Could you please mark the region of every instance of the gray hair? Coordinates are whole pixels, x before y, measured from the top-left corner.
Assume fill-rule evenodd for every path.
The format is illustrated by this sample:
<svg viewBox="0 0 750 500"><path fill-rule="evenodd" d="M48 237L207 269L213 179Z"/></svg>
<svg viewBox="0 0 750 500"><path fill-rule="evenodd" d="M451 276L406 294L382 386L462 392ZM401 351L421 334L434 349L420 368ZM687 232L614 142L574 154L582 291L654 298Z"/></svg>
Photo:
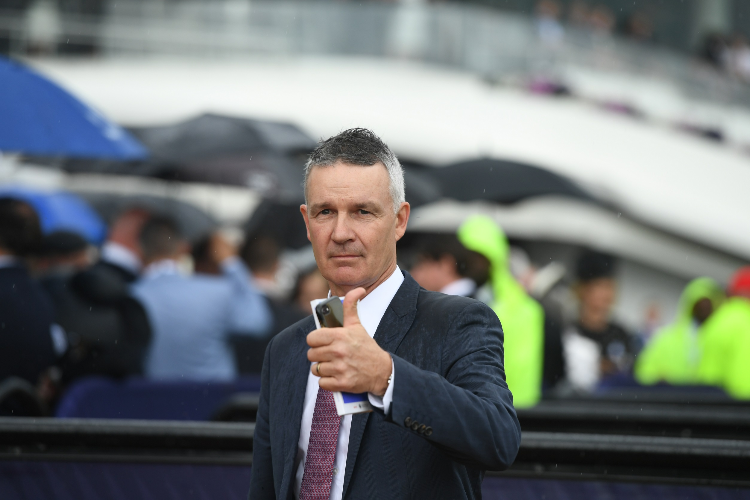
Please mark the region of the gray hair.
<svg viewBox="0 0 750 500"><path fill-rule="evenodd" d="M310 155L304 170L304 185L305 203L307 203L307 183L312 168L330 166L340 161L347 164L363 166L369 166L381 163L385 166L389 177L389 190L393 205L394 213L398 213L400 206L405 200L405 189L403 168L396 156L380 138L370 130L363 128L353 128L344 131L320 143Z"/></svg>

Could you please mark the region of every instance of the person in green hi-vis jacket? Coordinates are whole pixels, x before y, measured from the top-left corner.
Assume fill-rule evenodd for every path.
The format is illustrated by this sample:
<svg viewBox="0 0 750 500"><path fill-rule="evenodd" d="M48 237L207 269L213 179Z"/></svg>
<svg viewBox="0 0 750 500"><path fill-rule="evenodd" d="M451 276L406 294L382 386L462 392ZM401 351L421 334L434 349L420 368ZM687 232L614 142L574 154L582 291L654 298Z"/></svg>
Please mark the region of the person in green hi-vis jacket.
<svg viewBox="0 0 750 500"><path fill-rule="evenodd" d="M640 383L646 385L665 382L676 385L694 384L698 383L698 368L701 357L700 343L704 325L714 311L718 310L724 299L724 294L719 285L712 279L703 277L691 281L686 287L681 296L675 321L657 331L643 350L638 356L634 369L635 378Z"/></svg>
<svg viewBox="0 0 750 500"><path fill-rule="evenodd" d="M514 406L518 408L533 406L540 400L543 364L544 316L542 307L526 293L524 289L512 276L509 267L509 243L504 233L490 217L477 215L469 218L460 227L457 234L460 241L465 247L486 257L490 263L490 283L494 297L491 306L498 316L504 332L504 348L506 379L513 396Z"/></svg>
<svg viewBox="0 0 750 500"><path fill-rule="evenodd" d="M727 291L730 297L711 317L704 326L700 337L702 354L698 370L698 379L700 383L720 386L732 396L739 399L750 399L750 266L741 269L733 276Z"/></svg>

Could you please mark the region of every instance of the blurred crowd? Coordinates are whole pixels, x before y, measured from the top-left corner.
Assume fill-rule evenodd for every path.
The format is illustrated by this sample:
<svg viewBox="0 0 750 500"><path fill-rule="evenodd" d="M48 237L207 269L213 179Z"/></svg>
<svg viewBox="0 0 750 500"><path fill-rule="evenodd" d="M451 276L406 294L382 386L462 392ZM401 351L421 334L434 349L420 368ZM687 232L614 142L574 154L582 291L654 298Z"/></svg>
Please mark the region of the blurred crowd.
<svg viewBox="0 0 750 500"><path fill-rule="evenodd" d="M559 0L540 0L536 5L534 16L537 33L541 41L548 45L555 46L560 44L564 39L566 27L590 33L601 38L617 35L642 43L659 42L654 26L654 21L647 10L636 10L626 16L618 16L606 5L593 3L589 4L582 0L575 0L565 9ZM703 38L698 49L698 57L717 69L745 83L750 83L750 46L744 36L738 33L710 33Z"/></svg>
<svg viewBox="0 0 750 500"><path fill-rule="evenodd" d="M613 256L590 250L579 254L571 281L561 263L553 262L537 269L522 249L510 247L501 229L489 218L475 216L464 223L456 235L428 235L411 245L408 269L424 288L445 293L465 295L487 302L498 314L505 331L506 375L517 407L534 405L542 396L567 397L601 392L609 387L632 387L660 384L667 386L709 386L721 388L735 398L750 399L750 295L750 266L738 270L725 291L711 278L698 278L688 284L681 298L676 318L668 325L639 332L631 331L616 320L613 313L617 298L617 260Z"/></svg>
<svg viewBox="0 0 750 500"><path fill-rule="evenodd" d="M732 35L721 33L713 33L705 37L701 50L701 55L703 59L718 69L746 83L750 83L750 45L747 40L743 35L737 34Z"/></svg>
<svg viewBox="0 0 750 500"><path fill-rule="evenodd" d="M310 314L310 301L328 295L327 283L310 259L308 267L297 267L293 286L280 286L283 245L270 234L248 233L238 246L218 231L190 244L177 221L166 215L135 206L123 209L110 224L106 240L98 249L76 232L60 230L43 234L34 206L20 199L0 198L0 383L26 384L51 408L69 386L84 377L101 376L117 379L136 377L163 381L224 382L260 372L265 347L273 335ZM544 396L557 397L592 394L609 384L631 383L717 386L736 398L750 399L750 267L738 271L725 291L711 278L697 278L686 287L674 322L646 334L631 332L612 317L617 297L617 260L612 256L592 251L581 252L573 274L556 261L538 269L521 248L511 247L501 228L490 218L477 215L467 219L455 234L410 233L399 245L399 262L425 289L470 297L486 302L496 311L505 331L505 371L517 407L533 406ZM13 406L2 410L13 415Z"/></svg>
<svg viewBox="0 0 750 500"><path fill-rule="evenodd" d="M70 384L84 377L101 376L117 379L139 375L151 380L232 381L241 373L260 373L265 346L272 335L309 314L309 301L327 295L328 285L316 269L301 269L296 286L283 299L275 293L274 277L279 267L280 248L273 239L262 234L249 235L240 246L231 244L228 238L218 231L190 245L176 219L135 206L122 211L111 223L106 241L97 249L82 235L72 231L42 232L39 217L32 205L21 199L1 198L0 203L0 313L2 334L0 338L0 382L15 379L34 387L50 407Z"/></svg>
<svg viewBox="0 0 750 500"><path fill-rule="evenodd" d="M546 43L555 44L561 42L564 36L566 27L587 31L600 35L609 35L620 34L639 41L654 41L654 32L652 23L648 15L641 11L637 11L618 24L618 20L609 7L599 4L591 5L581 0L574 0L566 10L560 1L554 0L540 0L537 4L535 10L535 22L539 37Z"/></svg>

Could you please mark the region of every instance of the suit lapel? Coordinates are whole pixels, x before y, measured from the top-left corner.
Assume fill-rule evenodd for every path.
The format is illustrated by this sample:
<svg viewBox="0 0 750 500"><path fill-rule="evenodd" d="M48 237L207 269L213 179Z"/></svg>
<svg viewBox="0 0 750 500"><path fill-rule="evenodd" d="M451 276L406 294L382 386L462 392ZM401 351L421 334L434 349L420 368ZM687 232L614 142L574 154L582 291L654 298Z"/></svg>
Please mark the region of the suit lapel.
<svg viewBox="0 0 750 500"><path fill-rule="evenodd" d="M383 349L394 354L408 331L412 324L416 315L416 308L419 291L419 286L407 272L404 272L404 281L389 305L379 325L374 338Z"/></svg>
<svg viewBox="0 0 750 500"><path fill-rule="evenodd" d="M419 286L408 273L404 272L404 281L389 305L375 333L374 338L381 348L394 354L410 327L416 314L416 304L419 291ZM346 470L342 494L342 498L346 498L346 493L351 479L366 426L371 413L353 415L349 439Z"/></svg>
<svg viewBox="0 0 750 500"><path fill-rule="evenodd" d="M285 456L281 487L280 491L291 492L287 497L291 498L292 483L296 473L295 463L300 432L300 428L310 364L307 358L308 347L305 338L307 334L315 328L312 318L297 331L295 340L289 350L287 361L280 378L279 389L288 388L289 402L283 410L284 414L280 416L287 424L284 429L283 448Z"/></svg>

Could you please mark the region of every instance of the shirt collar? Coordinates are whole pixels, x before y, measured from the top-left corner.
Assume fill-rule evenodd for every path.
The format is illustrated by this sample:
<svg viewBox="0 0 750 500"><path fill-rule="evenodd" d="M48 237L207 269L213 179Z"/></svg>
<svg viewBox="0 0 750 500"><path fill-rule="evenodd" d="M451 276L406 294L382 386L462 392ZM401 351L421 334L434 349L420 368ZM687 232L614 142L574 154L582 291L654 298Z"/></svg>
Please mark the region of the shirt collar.
<svg viewBox="0 0 750 500"><path fill-rule="evenodd" d="M467 297L472 295L476 290L476 284L471 278L462 278L447 285L440 290L440 292L449 295L455 295Z"/></svg>
<svg viewBox="0 0 750 500"><path fill-rule="evenodd" d="M165 259L163 260L157 261L150 264L144 269L143 277L147 279L153 279L160 276L171 275L177 275L182 274L177 262L171 259Z"/></svg>
<svg viewBox="0 0 750 500"><path fill-rule="evenodd" d="M109 241L102 246L101 253L101 259L130 271L134 274L138 274L142 265L140 260L137 255L125 246L115 242Z"/></svg>

